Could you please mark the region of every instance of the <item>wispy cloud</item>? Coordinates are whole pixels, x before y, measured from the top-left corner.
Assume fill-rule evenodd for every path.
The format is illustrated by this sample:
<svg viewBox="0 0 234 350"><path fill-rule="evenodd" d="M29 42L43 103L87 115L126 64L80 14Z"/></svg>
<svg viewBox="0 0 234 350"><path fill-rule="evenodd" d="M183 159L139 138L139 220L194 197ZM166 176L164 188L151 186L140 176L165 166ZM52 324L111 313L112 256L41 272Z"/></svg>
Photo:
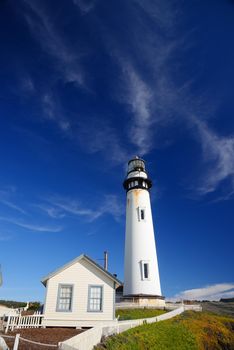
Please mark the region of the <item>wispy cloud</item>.
<svg viewBox="0 0 234 350"><path fill-rule="evenodd" d="M15 188L13 191L11 188L7 190L0 190L0 203L1 203L6 206L16 211L17 211L22 214L26 214L26 211L21 207L14 203L11 199L12 196L15 192Z"/></svg>
<svg viewBox="0 0 234 350"><path fill-rule="evenodd" d="M178 40L176 34L176 12L170 1L165 1L164 5L159 1L152 2L152 1L141 2L136 0L130 5L126 5L126 11L131 11L132 20L128 25L128 31L126 34L129 38L131 45L127 46L122 45L122 42L117 35L108 35L108 29L103 30L107 50L115 60L121 70L120 81L114 86L119 88L115 95L118 101L126 105L130 111L132 116L127 123L128 136L130 141L136 148L135 152L144 155L150 152L154 148L161 147L161 139L159 140L160 129L172 119L174 118L175 111L182 104L179 100L179 96L184 85L179 86L175 86L172 74L172 63L175 57L177 51L182 45L184 40L182 37Z"/></svg>
<svg viewBox="0 0 234 350"><path fill-rule="evenodd" d="M117 221L120 219L124 212L124 208L118 197L115 195L104 195L102 202L103 204L98 206L98 208L90 208L86 207L78 200L70 197L52 196L45 199L50 205L49 207L43 204L37 206L44 211L51 217L57 218L61 218L66 216L71 215L84 218L90 222L94 221L104 215L107 214L111 215Z"/></svg>
<svg viewBox="0 0 234 350"><path fill-rule="evenodd" d="M188 290L186 290L176 295L172 298L170 299L177 300L183 299L186 300L218 300L221 298L225 298L234 297L234 283L222 283L220 284L216 284L207 286L200 288Z"/></svg>
<svg viewBox="0 0 234 350"><path fill-rule="evenodd" d="M61 215L66 215L71 214L77 216L82 216L87 218L92 221L96 219L100 216L99 212L88 208L84 208L78 200L76 199L65 197L58 196L55 196L48 198L49 203L54 206L54 210L59 210Z"/></svg>
<svg viewBox="0 0 234 350"><path fill-rule="evenodd" d="M25 5L26 3L28 11L24 12L24 16L28 24L30 30L33 35L38 41L45 53L50 55L53 60L53 64L56 64L57 71L59 71L65 82L72 82L76 83L80 86L83 86L84 82L84 77L83 70L80 65L80 59L81 55L77 54L78 50L74 50L72 45L68 43L62 34L58 29L56 25L52 15L49 14L43 6L41 2L35 0L31 1L27 0L23 0Z"/></svg>
<svg viewBox="0 0 234 350"><path fill-rule="evenodd" d="M12 209L13 209L21 213L22 214L26 214L26 211L12 202L8 200L0 198L0 202L5 205Z"/></svg>
<svg viewBox="0 0 234 350"><path fill-rule="evenodd" d="M199 183L194 181L193 191L201 196L216 191L223 180L228 180L230 184L228 191L218 198L227 200L231 198L234 190L234 172L232 163L234 136L221 136L209 128L209 119L213 116L209 109L215 110L215 102L209 103L200 96L194 96L191 91L197 77L182 78L186 75L181 67L180 57L192 44L188 33L182 34L179 29L180 8L177 2L172 0L158 1L145 1L135 0L130 3L123 3L123 11L131 13L131 20L126 25L127 31L116 34L112 27L95 17L95 22L97 29L103 37L103 43L112 62L118 67L120 73L116 81L112 81L112 96L127 108L128 113L125 120L126 130L122 133L105 117L79 116L74 120L64 113L62 104L51 89L42 93L41 98L42 109L47 118L55 122L64 135L68 135L73 142L78 142L84 151L90 153L100 153L113 163L117 164L126 162L130 155L126 149L132 148L132 152L143 156L150 153L153 149L162 147L173 142L165 131L180 126L185 133L189 132L200 145L203 151L203 161L200 171L202 175ZM25 0L26 8L24 15L33 36L37 39L45 53L52 59L60 78L65 82L75 82L80 86L84 87L84 71L81 61L82 53L77 45L72 45L60 30L44 2ZM92 0L73 0L74 5L78 7L83 14L87 13L93 9L96 2ZM125 33L130 45L125 45L121 38ZM204 105L213 105L206 109L206 116L204 112Z"/></svg>
<svg viewBox="0 0 234 350"><path fill-rule="evenodd" d="M177 13L178 15L178 9L177 7L177 11L174 5L173 7L174 1L163 1L157 0L153 2L150 0L145 0L144 2L140 0L133 0L149 17L154 19L161 28L165 28L167 29L172 28L173 30L175 23L175 17Z"/></svg>
<svg viewBox="0 0 234 350"><path fill-rule="evenodd" d="M222 197L224 199L229 199L234 193L234 136L224 137L218 135L208 127L206 123L195 118L194 122L198 132L197 134L200 139L202 150L203 148L203 155L205 162L208 166L207 175L206 177L202 179L202 186L198 189L201 194L206 194L212 192L214 192L222 181L229 178L230 182L229 193Z"/></svg>
<svg viewBox="0 0 234 350"><path fill-rule="evenodd" d="M59 101L58 100L52 93L46 93L42 95L41 100L42 109L46 118L47 118L56 123L59 128L63 133L68 135L71 129L71 125L70 121L66 118L62 112L62 108Z"/></svg>
<svg viewBox="0 0 234 350"><path fill-rule="evenodd" d="M91 153L102 153L104 157L106 157L110 163L115 164L122 164L126 162L129 157L129 155L115 128L109 124L110 121L95 117L90 117L86 116L85 120L78 122L78 133L73 137L77 137L81 146L86 152Z"/></svg>
<svg viewBox="0 0 234 350"><path fill-rule="evenodd" d="M22 78L21 79L20 85L21 89L26 93L24 94L31 94L35 93L35 88L34 83L31 77L28 74Z"/></svg>
<svg viewBox="0 0 234 350"><path fill-rule="evenodd" d="M45 226L38 224L33 224L24 222L14 218L4 217L0 217L0 218L1 221L5 221L13 224L31 231L44 232L59 232L63 230L63 227L59 226Z"/></svg>
<svg viewBox="0 0 234 350"><path fill-rule="evenodd" d="M65 213L62 213L60 208L56 207L46 204L42 203L44 204L34 204L33 206L39 209L48 215L50 218L57 219L59 218L60 219L64 217L65 215Z"/></svg>
<svg viewBox="0 0 234 350"><path fill-rule="evenodd" d="M126 86L125 86L127 93L127 99L125 96L125 102L130 105L131 110L134 115L134 118L131 125L129 133L131 141L137 146L142 156L149 151L151 147L152 142L150 132L150 126L152 125L153 119L151 115L152 111L153 96L153 92L151 88L145 83L133 67L128 63L123 63L122 66L123 74Z"/></svg>
<svg viewBox="0 0 234 350"><path fill-rule="evenodd" d="M84 15L85 14L89 12L94 8L95 4L96 1L94 0L73 0L73 3L78 6L78 7Z"/></svg>
<svg viewBox="0 0 234 350"><path fill-rule="evenodd" d="M135 18L129 26L128 30L133 39L130 48L121 45L118 38L108 37L108 49L116 60L121 70L123 84L118 84L120 88L117 97L119 101L130 107L132 117L128 125L129 139L136 147L136 153L143 155L151 152L154 148L161 147L163 131L178 125L201 145L203 152L203 161L200 167L201 178L199 183L194 181L193 191L200 195L204 195L217 190L222 181L227 179L230 183L229 190L222 198L231 199L234 189L234 167L233 163L234 149L234 136L220 136L209 128L209 119L213 116L215 109L215 101L209 103L204 96L194 96L191 91L196 77L190 77L189 80L176 79L180 65L178 58L178 53L190 48L189 35L178 35L178 4L172 1L160 2L134 0L135 5L139 8L131 8ZM166 143L171 143L166 138ZM150 22L151 26L146 24Z"/></svg>
<svg viewBox="0 0 234 350"><path fill-rule="evenodd" d="M124 205L118 196L114 195L106 195L105 194L103 203L104 202L103 206L101 206L100 212L103 214L107 213L111 215L115 218L116 221L119 221L122 216L123 216L125 208Z"/></svg>

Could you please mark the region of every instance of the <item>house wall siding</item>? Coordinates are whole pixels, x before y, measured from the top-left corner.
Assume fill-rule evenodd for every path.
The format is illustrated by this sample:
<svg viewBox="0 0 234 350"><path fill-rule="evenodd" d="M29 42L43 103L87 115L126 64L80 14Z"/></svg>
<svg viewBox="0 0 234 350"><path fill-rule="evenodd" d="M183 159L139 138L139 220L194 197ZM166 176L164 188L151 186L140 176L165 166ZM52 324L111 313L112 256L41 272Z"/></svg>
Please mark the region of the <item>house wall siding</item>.
<svg viewBox="0 0 234 350"><path fill-rule="evenodd" d="M71 266L52 277L47 282L46 302L44 309L44 315L45 315L43 323L45 325L56 325L56 319L58 324L62 323L70 325L76 325L80 323L76 321L98 321L113 320L113 309L115 292L113 294L114 282L104 274L97 268L89 263L84 258ZM59 284L73 284L73 293L72 308L71 312L66 312L56 311L58 290ZM103 310L100 312L88 312L88 285L101 285L103 288Z"/></svg>

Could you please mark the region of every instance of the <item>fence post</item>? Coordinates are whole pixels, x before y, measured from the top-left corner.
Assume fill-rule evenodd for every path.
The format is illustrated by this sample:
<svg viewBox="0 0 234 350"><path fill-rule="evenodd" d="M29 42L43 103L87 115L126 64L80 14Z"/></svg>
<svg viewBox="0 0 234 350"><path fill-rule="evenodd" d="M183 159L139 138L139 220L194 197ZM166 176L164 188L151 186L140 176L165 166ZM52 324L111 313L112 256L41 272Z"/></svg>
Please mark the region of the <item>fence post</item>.
<svg viewBox="0 0 234 350"><path fill-rule="evenodd" d="M8 316L7 325L5 331L5 333L7 333L9 328L10 320L11 316Z"/></svg>
<svg viewBox="0 0 234 350"><path fill-rule="evenodd" d="M19 342L20 334L16 334L15 338L14 347L13 345L13 350L17 350L18 348Z"/></svg>
<svg viewBox="0 0 234 350"><path fill-rule="evenodd" d="M21 328L21 319L22 317L20 313L18 321L18 328Z"/></svg>

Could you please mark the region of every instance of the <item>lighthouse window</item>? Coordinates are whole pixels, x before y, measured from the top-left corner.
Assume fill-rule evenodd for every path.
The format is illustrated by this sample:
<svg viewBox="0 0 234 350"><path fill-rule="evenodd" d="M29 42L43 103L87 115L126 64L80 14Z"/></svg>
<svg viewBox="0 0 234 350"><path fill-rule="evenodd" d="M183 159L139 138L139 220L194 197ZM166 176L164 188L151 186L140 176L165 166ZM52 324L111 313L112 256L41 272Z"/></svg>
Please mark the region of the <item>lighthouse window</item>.
<svg viewBox="0 0 234 350"><path fill-rule="evenodd" d="M143 266L144 279L148 279L149 277L149 271L148 266L149 268L148 263L144 263Z"/></svg>
<svg viewBox="0 0 234 350"><path fill-rule="evenodd" d="M146 221L146 208L144 207L138 207L137 210L138 221Z"/></svg>
<svg viewBox="0 0 234 350"><path fill-rule="evenodd" d="M149 261L145 260L146 261L141 261L141 274L142 280L150 280L150 274L149 265Z"/></svg>

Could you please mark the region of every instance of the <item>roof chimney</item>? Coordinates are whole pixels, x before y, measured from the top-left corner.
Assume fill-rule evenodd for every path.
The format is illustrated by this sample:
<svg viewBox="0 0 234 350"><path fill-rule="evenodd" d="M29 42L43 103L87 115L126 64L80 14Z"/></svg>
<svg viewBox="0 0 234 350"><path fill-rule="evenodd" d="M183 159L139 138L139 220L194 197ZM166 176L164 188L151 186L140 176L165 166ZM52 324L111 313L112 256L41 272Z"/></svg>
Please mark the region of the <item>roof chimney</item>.
<svg viewBox="0 0 234 350"><path fill-rule="evenodd" d="M104 251L104 269L107 270L108 268L108 252L106 251Z"/></svg>

